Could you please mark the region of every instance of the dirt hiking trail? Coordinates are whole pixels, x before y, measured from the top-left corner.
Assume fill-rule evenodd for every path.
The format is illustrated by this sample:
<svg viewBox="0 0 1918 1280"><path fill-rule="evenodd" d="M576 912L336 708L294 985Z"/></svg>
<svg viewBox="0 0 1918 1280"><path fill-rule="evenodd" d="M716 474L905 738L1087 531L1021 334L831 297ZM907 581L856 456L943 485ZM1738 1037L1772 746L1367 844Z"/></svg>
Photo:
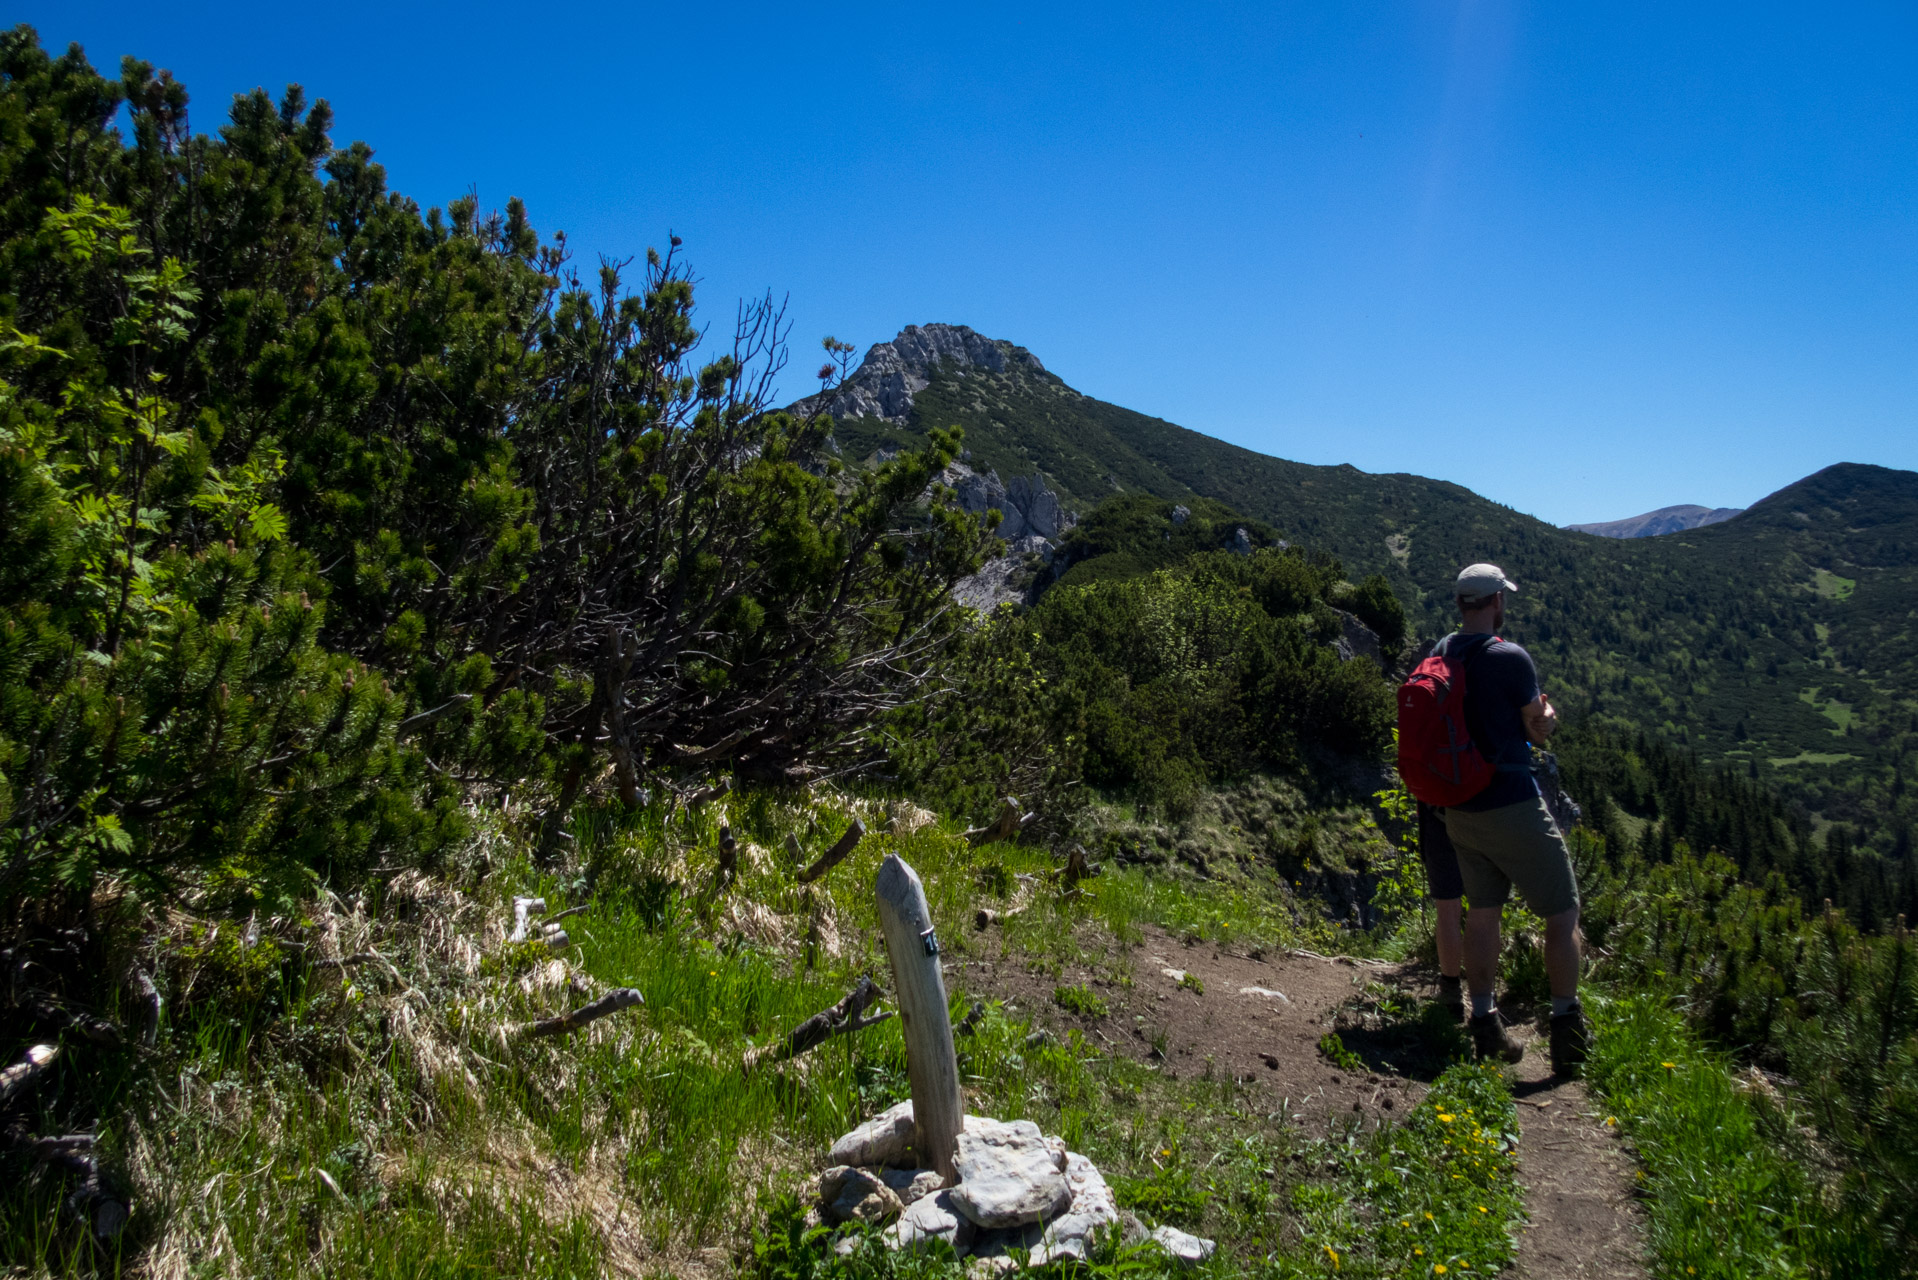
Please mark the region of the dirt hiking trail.
<svg viewBox="0 0 1918 1280"><path fill-rule="evenodd" d="M1367 1130L1391 1123L1417 1105L1444 1064L1406 1010L1432 998L1432 976L1416 967L1282 950L1245 953L1147 928L1129 948L1090 926L1078 941L1091 963L1040 966L1002 947L992 933L976 936L966 953L949 959L950 982L972 996L1002 999L1010 1009L1061 1036L1072 1029L1175 1077L1205 1074L1232 1081L1311 1135L1331 1134L1356 1121ZM1518 1115L1520 1176L1531 1221L1518 1239L1516 1273L1530 1280L1645 1280L1643 1225L1630 1162L1614 1130L1602 1124L1582 1083L1551 1078L1546 1041L1517 1026L1514 1035L1528 1041L1525 1059L1512 1070ZM1054 992L1081 985L1104 1002L1105 1014L1095 1017L1062 1009ZM1365 1069L1345 1071L1320 1051L1320 1039L1335 1029Z"/></svg>
<svg viewBox="0 0 1918 1280"><path fill-rule="evenodd" d="M1634 1171L1615 1127L1608 1127L1583 1083L1551 1076L1547 1038L1535 1034L1527 1043L1526 1057L1512 1070L1520 1133L1519 1156L1530 1224L1518 1239L1516 1273L1531 1280L1638 1280L1650 1274L1645 1256L1643 1212L1634 1190Z"/></svg>

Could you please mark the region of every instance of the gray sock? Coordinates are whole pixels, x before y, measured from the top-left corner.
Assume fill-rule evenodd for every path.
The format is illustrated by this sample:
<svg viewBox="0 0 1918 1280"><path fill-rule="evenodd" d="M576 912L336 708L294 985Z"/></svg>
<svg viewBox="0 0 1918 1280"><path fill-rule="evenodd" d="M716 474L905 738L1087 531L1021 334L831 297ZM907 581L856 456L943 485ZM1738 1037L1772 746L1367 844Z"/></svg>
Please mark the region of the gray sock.
<svg viewBox="0 0 1918 1280"><path fill-rule="evenodd" d="M1471 993L1472 1017L1483 1017L1496 1012L1495 994L1489 991L1484 993L1475 992Z"/></svg>
<svg viewBox="0 0 1918 1280"><path fill-rule="evenodd" d="M1579 1010L1580 1006L1576 996L1562 998L1554 996L1552 1000L1552 1017L1559 1017L1571 1012Z"/></svg>

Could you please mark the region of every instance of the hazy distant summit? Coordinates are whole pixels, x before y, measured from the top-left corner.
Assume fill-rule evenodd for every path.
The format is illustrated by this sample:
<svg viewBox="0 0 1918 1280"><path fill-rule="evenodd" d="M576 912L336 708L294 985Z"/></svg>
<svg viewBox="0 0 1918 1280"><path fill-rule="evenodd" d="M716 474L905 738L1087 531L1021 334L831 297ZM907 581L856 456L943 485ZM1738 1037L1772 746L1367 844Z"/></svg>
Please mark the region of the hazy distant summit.
<svg viewBox="0 0 1918 1280"><path fill-rule="evenodd" d="M1612 521L1565 525L1568 530L1605 537L1625 539L1651 537L1688 530L1725 521L1742 513L1742 508L1710 508L1690 504L1670 506L1629 518Z"/></svg>
<svg viewBox="0 0 1918 1280"><path fill-rule="evenodd" d="M1046 372L1040 361L1024 348L1006 341L988 338L965 326L936 323L923 326L908 325L892 341L873 344L858 369L837 389L802 399L792 408L805 414L822 409L838 421L870 418L904 426L910 418L915 395L928 387L936 371L957 378L976 370L1000 375L1012 371L1044 376Z"/></svg>

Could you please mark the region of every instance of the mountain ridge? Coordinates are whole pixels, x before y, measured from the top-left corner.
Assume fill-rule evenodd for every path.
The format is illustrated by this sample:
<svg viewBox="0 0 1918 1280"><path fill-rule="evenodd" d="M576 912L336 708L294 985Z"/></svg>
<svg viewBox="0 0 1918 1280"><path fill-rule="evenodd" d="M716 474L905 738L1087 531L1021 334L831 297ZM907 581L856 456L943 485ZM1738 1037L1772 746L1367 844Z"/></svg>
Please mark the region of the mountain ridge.
<svg viewBox="0 0 1918 1280"><path fill-rule="evenodd" d="M1286 541L1338 557L1351 580L1382 573L1408 612L1414 635L1435 636L1452 626L1450 585L1460 563L1495 560L1520 582L1510 626L1536 657L1557 701L1577 713L1654 732L1704 758L1766 776L1822 818L1863 824L1885 850L1905 843L1918 819L1918 788L1905 785L1918 751L1918 625L1907 602L1918 597L1918 473L1855 463L1836 463L1766 496L1737 517L1653 537L1607 538L1559 528L1441 479L1295 462L1259 453L1076 391L1023 348L956 326L923 325L911 369L895 343L847 381L870 396L837 401L848 408L884 403L878 383L897 374L909 391L886 418L869 413L834 419L835 441L851 460L918 445L931 427L961 426L973 470L1005 478L1037 476L1079 513L1115 493L1136 492L1177 503L1209 498L1270 527ZM938 351L966 351L964 363Z"/></svg>
<svg viewBox="0 0 1918 1280"><path fill-rule="evenodd" d="M1658 536L1722 522L1742 514L1743 508L1709 508L1694 504L1679 504L1618 520L1569 524L1563 527L1570 531L1614 538L1637 538Z"/></svg>

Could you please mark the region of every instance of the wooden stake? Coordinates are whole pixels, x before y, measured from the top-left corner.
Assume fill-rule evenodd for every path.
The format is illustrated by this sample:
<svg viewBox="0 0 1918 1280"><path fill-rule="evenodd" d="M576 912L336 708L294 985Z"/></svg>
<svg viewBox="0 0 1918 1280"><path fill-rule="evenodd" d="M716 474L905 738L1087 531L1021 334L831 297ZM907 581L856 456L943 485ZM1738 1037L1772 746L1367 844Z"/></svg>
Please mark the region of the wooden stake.
<svg viewBox="0 0 1918 1280"><path fill-rule="evenodd" d="M920 876L895 854L886 857L875 879L878 911L890 960L908 1059L908 1069L916 1126L914 1148L921 1167L936 1170L949 1184L957 1178L952 1159L964 1120L954 1042L936 935Z"/></svg>

